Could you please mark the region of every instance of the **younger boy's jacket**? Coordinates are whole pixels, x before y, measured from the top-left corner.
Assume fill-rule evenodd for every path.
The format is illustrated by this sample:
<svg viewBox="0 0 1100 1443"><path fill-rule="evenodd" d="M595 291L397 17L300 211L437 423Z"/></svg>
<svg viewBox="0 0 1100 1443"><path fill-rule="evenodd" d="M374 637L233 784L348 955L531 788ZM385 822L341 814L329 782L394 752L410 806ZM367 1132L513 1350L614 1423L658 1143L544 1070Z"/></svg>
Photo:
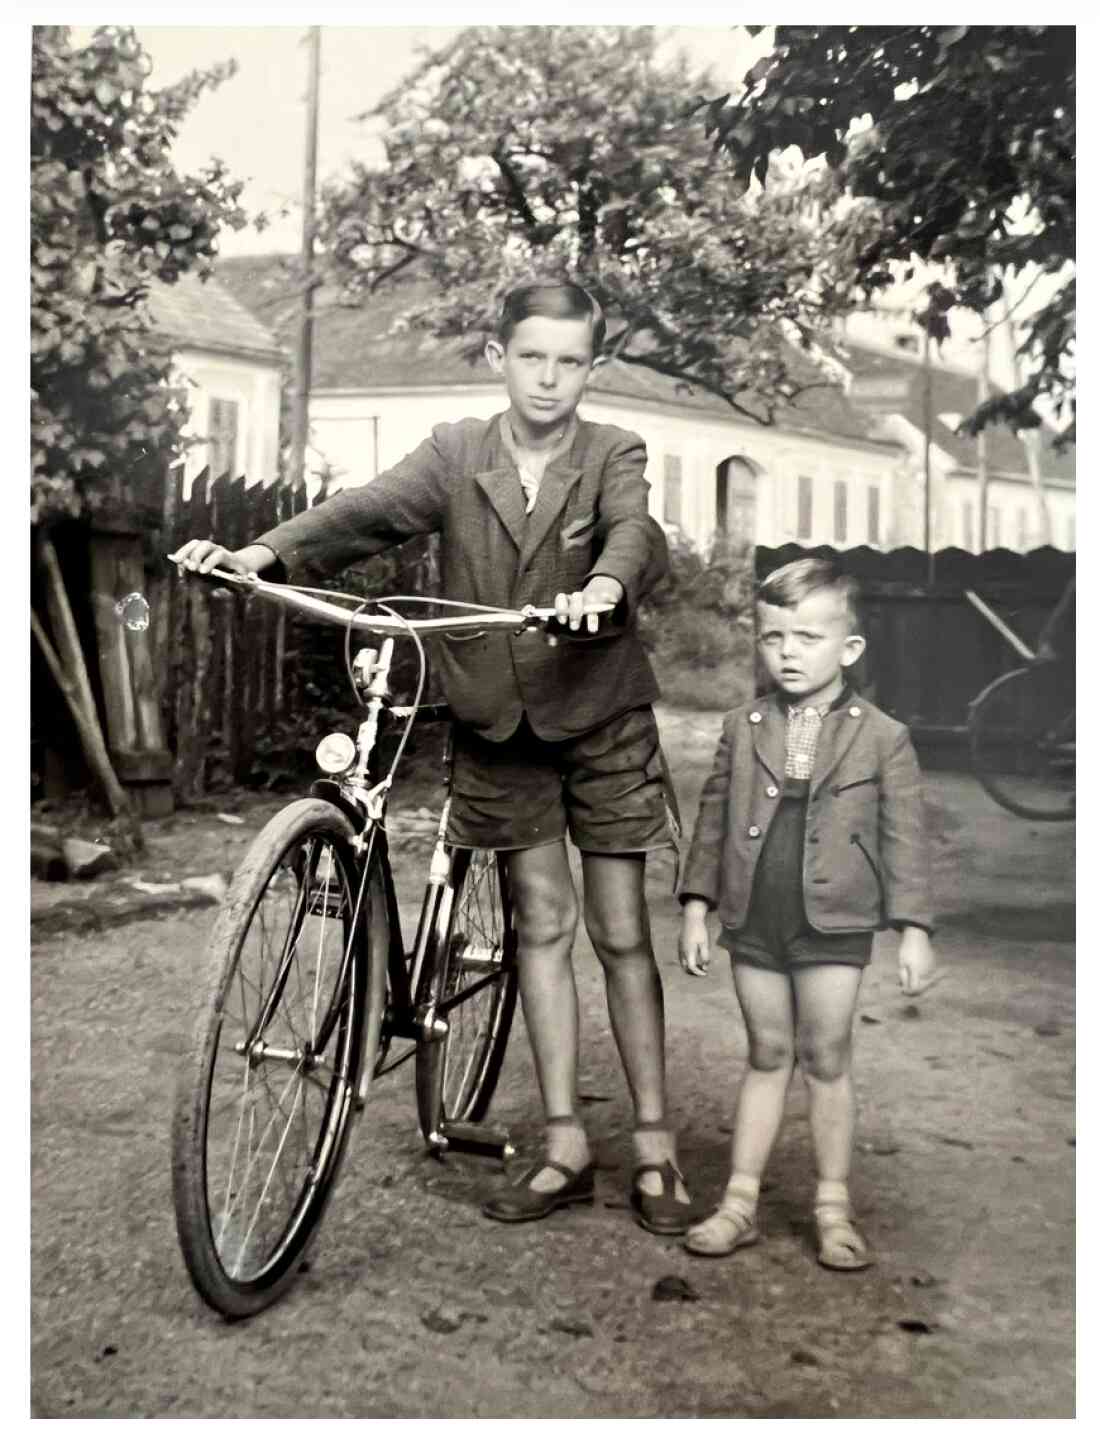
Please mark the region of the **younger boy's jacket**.
<svg viewBox="0 0 1100 1443"><path fill-rule="evenodd" d="M430 437L394 467L363 486L348 489L255 539L275 552L289 573L328 574L421 533L439 534L442 595L502 609L552 605L557 593L579 591L596 573L616 578L624 586L625 622L610 627L604 618L596 636L565 634L555 649L538 630L519 635L469 633L441 642L438 657L442 688L457 718L490 740L504 740L514 732L524 711L535 733L549 741L581 734L627 710L653 701L660 692L633 622L636 602L667 570L667 547L662 530L648 515L645 443L631 432L579 420L571 449L550 461L541 480L534 509L528 516L516 465L502 438L499 417L435 426Z"/></svg>
<svg viewBox="0 0 1100 1443"><path fill-rule="evenodd" d="M808 795L802 877L805 912L811 927L822 932L858 931L910 924L933 930L929 851L919 769L907 728L854 693L823 718ZM680 895L702 896L718 912L723 926L735 931L746 921L757 861L784 786L786 717L780 698L773 693L737 708L726 716L712 771L702 791L693 839L680 885Z"/></svg>

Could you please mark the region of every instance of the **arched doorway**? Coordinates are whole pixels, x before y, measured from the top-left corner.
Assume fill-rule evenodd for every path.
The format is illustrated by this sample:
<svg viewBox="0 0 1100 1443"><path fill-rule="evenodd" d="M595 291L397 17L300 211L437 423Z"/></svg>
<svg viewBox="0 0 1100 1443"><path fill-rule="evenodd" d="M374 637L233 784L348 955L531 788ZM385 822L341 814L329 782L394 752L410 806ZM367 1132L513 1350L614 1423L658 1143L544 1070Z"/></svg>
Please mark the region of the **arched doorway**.
<svg viewBox="0 0 1100 1443"><path fill-rule="evenodd" d="M716 471L716 532L719 537L727 537L751 543L756 541L758 484L761 468L744 455L733 455L720 462Z"/></svg>

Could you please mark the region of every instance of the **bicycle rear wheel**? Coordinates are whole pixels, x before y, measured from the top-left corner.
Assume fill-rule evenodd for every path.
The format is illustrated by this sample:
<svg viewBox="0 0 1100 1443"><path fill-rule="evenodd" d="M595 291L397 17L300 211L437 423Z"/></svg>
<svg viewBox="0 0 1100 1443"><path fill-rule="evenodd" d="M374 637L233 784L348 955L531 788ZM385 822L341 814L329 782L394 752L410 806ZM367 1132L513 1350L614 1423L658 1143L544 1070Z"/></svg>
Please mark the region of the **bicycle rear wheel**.
<svg viewBox="0 0 1100 1443"><path fill-rule="evenodd" d="M377 866L363 877L350 843L355 832L349 820L329 802L310 800L290 804L261 831L238 869L216 922L206 956L209 996L201 1006L179 1073L173 1131L173 1189L178 1237L192 1282L205 1301L228 1318L247 1317L269 1305L289 1287L330 1197L346 1144L359 1076L377 1049L384 999L388 920Z"/></svg>
<svg viewBox="0 0 1100 1443"><path fill-rule="evenodd" d="M1000 805L1021 818L1040 820L1067 820L1075 817L1075 701L1072 675L1053 665L1018 669L995 680L972 704L969 725L970 749L975 772L989 795Z"/></svg>
<svg viewBox="0 0 1100 1443"><path fill-rule="evenodd" d="M434 1000L437 1014L448 1028L441 1040L422 1044L417 1053L417 1096L421 1129L426 1138L449 1122L480 1122L488 1108L499 1079L514 1013L517 993L516 944L506 872L498 854L489 851L457 849L452 856L453 901L448 913L440 916L433 945L434 973L425 979L423 1001Z"/></svg>

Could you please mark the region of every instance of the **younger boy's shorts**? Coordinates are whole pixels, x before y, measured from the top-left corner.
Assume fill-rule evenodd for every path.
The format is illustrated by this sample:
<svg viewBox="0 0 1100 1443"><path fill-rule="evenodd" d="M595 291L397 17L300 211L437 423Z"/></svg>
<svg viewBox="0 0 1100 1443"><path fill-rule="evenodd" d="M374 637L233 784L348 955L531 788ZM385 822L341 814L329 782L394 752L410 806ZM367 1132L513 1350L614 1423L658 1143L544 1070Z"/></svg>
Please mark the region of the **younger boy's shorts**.
<svg viewBox="0 0 1100 1443"><path fill-rule="evenodd" d="M447 840L458 846L517 851L570 837L581 851L610 854L644 852L678 846L679 818L651 706L631 709L583 735L553 742L538 738L524 716L517 731L505 742L491 742L456 724L453 736L452 802Z"/></svg>

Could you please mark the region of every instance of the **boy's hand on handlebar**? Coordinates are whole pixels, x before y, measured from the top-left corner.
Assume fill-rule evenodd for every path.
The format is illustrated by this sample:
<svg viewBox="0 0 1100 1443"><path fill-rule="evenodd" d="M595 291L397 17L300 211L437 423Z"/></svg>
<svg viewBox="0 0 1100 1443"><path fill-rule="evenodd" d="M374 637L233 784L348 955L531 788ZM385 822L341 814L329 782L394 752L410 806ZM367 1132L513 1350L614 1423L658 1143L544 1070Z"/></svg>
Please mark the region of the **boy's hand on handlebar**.
<svg viewBox="0 0 1100 1443"><path fill-rule="evenodd" d="M598 631L600 615L613 611L624 595L624 589L621 583L613 577L600 575L592 577L582 591L557 594L554 602L557 622L575 632L584 626L588 633L594 634Z"/></svg>
<svg viewBox="0 0 1100 1443"><path fill-rule="evenodd" d="M193 539L186 542L169 558L176 563L181 575L186 571L207 574L215 568L244 575L256 574L274 561L274 553L265 545L251 545L232 552L211 539Z"/></svg>

